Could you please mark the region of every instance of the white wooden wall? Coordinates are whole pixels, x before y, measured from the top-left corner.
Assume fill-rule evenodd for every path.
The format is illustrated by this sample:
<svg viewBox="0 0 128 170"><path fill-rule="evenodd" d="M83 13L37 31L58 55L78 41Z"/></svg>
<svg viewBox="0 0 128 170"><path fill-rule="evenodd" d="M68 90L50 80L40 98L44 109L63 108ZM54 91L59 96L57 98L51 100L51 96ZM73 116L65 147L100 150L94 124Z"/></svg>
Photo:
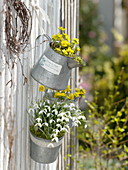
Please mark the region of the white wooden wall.
<svg viewBox="0 0 128 170"><path fill-rule="evenodd" d="M29 120L26 111L32 101L36 100L37 98L41 98L41 95L38 90L39 84L31 78L30 74L30 70L35 63L38 59L40 55L46 47L45 43L41 45L36 56L34 56L35 46L35 39L40 33L38 21L35 16L35 13L30 6L30 2L38 4L41 8L43 8L48 15L50 19L50 25L44 22L43 23L43 27L46 33L50 36L53 34L57 33L57 27L60 26L67 28L67 33L71 35L71 37L78 37L78 30L79 16L78 18L79 1L77 0L24 0L25 4L28 6L32 13L33 20L31 37L29 46L24 54L20 56L23 66L24 73L28 80L28 82L23 86L24 80L22 73L21 67L18 60L13 70L10 70L5 62L5 58L7 54L3 54L1 49L3 48L4 44L4 29L3 25L4 20L3 16L3 6L4 0L0 0L0 63L0 131L1 129L0 138L0 170L64 170L67 164L70 170L76 170L76 164L73 159L69 158L64 161L64 156L67 156L67 154L72 154L73 158L77 156L76 152L77 148L76 130L74 128L73 135L67 134L62 145L58 160L54 163L47 165L40 164L35 162L30 158L29 153L29 133L28 129L29 125ZM78 69L73 69L70 82L73 87L77 86L77 81ZM6 84L11 78L10 71L12 74L13 84L11 87L11 83ZM71 148L72 145L75 145L76 147Z"/></svg>

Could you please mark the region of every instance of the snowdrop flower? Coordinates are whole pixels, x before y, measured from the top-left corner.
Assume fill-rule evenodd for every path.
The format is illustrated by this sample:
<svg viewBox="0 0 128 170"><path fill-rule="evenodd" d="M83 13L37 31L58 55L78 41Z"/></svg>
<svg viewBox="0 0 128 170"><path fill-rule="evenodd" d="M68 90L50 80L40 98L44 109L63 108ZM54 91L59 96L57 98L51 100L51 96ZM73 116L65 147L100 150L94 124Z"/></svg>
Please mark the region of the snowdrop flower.
<svg viewBox="0 0 128 170"><path fill-rule="evenodd" d="M34 109L30 108L28 111L29 114L33 114L31 115L34 116Z"/></svg>
<svg viewBox="0 0 128 170"><path fill-rule="evenodd" d="M86 120L85 116L80 115L78 118L79 119Z"/></svg>
<svg viewBox="0 0 128 170"><path fill-rule="evenodd" d="M62 128L61 131L69 132L68 129L64 128Z"/></svg>
<svg viewBox="0 0 128 170"><path fill-rule="evenodd" d="M85 125L84 128L87 128L87 125Z"/></svg>
<svg viewBox="0 0 128 170"><path fill-rule="evenodd" d="M56 124L56 128L57 127L61 129L63 127L59 124Z"/></svg>
<svg viewBox="0 0 128 170"><path fill-rule="evenodd" d="M62 120L66 120L64 121L69 122L69 118L65 117L62 117Z"/></svg>
<svg viewBox="0 0 128 170"><path fill-rule="evenodd" d="M65 125L65 129L66 127L69 131L70 128L69 125Z"/></svg>
<svg viewBox="0 0 128 170"><path fill-rule="evenodd" d="M50 110L50 106L46 106L48 105L44 106L48 109L49 112Z"/></svg>
<svg viewBox="0 0 128 170"><path fill-rule="evenodd" d="M48 122L51 123L56 121L52 119Z"/></svg>
<svg viewBox="0 0 128 170"><path fill-rule="evenodd" d="M75 104L74 103L70 103L70 107L75 107Z"/></svg>
<svg viewBox="0 0 128 170"><path fill-rule="evenodd" d="M39 105L41 108L43 105L42 101Z"/></svg>
<svg viewBox="0 0 128 170"><path fill-rule="evenodd" d="M57 142L57 144L59 140L58 137L55 137L51 140Z"/></svg>
<svg viewBox="0 0 128 170"><path fill-rule="evenodd" d="M64 117L63 116L67 114L64 112L62 112L57 115L58 117L60 116Z"/></svg>
<svg viewBox="0 0 128 170"><path fill-rule="evenodd" d="M52 113L47 113L47 117L49 117L51 114Z"/></svg>
<svg viewBox="0 0 128 170"><path fill-rule="evenodd" d="M43 114L43 110L42 109L39 113L39 115Z"/></svg>
<svg viewBox="0 0 128 170"><path fill-rule="evenodd" d="M36 118L36 120L38 123L42 122L42 119L40 118Z"/></svg>
<svg viewBox="0 0 128 170"><path fill-rule="evenodd" d="M58 113L59 112L55 109L51 112L53 113L54 112L56 116Z"/></svg>
<svg viewBox="0 0 128 170"><path fill-rule="evenodd" d="M57 122L63 122L63 120L61 119L57 119Z"/></svg>
<svg viewBox="0 0 128 170"><path fill-rule="evenodd" d="M56 134L53 134L49 137L54 138L56 137Z"/></svg>
<svg viewBox="0 0 128 170"><path fill-rule="evenodd" d="M47 109L44 109L43 112L44 113L46 114L47 113Z"/></svg>
<svg viewBox="0 0 128 170"><path fill-rule="evenodd" d="M42 124L40 123L36 123L35 126L43 127L42 126Z"/></svg>
<svg viewBox="0 0 128 170"><path fill-rule="evenodd" d="M50 104L50 101L48 100L45 101L49 104Z"/></svg>
<svg viewBox="0 0 128 170"><path fill-rule="evenodd" d="M47 146L47 147L52 148L54 147L53 143L49 143Z"/></svg>
<svg viewBox="0 0 128 170"><path fill-rule="evenodd" d="M32 106L36 109L40 109L39 108L38 104L34 104L34 106Z"/></svg>
<svg viewBox="0 0 128 170"><path fill-rule="evenodd" d="M56 136L60 131L58 129L54 129L53 132L55 132Z"/></svg>
<svg viewBox="0 0 128 170"><path fill-rule="evenodd" d="M74 122L73 121L72 126L78 127L78 123Z"/></svg>
<svg viewBox="0 0 128 170"><path fill-rule="evenodd" d="M48 123L46 122L41 125L43 126L44 125L48 127Z"/></svg>
<svg viewBox="0 0 128 170"><path fill-rule="evenodd" d="M69 108L69 106L70 105L66 104L62 107L67 108Z"/></svg>
<svg viewBox="0 0 128 170"><path fill-rule="evenodd" d="M76 119L76 117L72 117L72 121L75 121Z"/></svg>

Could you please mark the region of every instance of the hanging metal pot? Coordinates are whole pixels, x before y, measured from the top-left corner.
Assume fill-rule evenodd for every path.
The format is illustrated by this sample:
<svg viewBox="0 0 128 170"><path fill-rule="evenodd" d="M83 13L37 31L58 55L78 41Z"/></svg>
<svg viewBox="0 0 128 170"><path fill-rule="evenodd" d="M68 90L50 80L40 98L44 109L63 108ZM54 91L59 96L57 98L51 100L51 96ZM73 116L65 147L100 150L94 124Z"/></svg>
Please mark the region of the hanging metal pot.
<svg viewBox="0 0 128 170"><path fill-rule="evenodd" d="M44 52L41 56L39 60L34 66L31 70L31 75L36 81L45 86L53 89L60 90L66 89L70 77L71 69L77 67L81 65L77 63L77 62L73 60L73 58L68 57L61 55L53 50L50 46L51 40L51 38L47 35L43 35L46 36L49 41L49 45L48 46Z"/></svg>
<svg viewBox="0 0 128 170"><path fill-rule="evenodd" d="M50 147L51 140L47 140L42 138L39 138L35 136L31 133L30 134L30 155L33 160L39 163L48 164L53 162L56 161L57 158L59 153L59 150L61 146L63 139L62 137L57 144L57 142L52 142L52 147Z"/></svg>

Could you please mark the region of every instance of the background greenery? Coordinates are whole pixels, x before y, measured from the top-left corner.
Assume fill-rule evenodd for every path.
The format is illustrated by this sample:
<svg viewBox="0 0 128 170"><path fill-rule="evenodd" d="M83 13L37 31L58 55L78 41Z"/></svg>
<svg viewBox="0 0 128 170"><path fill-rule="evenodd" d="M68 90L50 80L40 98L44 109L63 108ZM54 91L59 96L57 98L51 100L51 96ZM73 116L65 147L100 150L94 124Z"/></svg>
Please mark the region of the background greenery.
<svg viewBox="0 0 128 170"><path fill-rule="evenodd" d="M80 148L80 155L79 170L93 170L98 169L102 170L117 169L128 169L128 103L128 47L125 43L121 37L120 40L120 45L117 49L115 46L115 53L113 56L109 51L109 47L106 43L106 35L102 27L102 23L99 16L98 11L98 0L80 0L80 38L81 54L84 59L87 63L85 67L81 68L80 74L82 81L81 86L84 86L87 91L87 100L84 104L85 113L87 117L88 123L88 128L85 129L82 127L78 129ZM115 37L115 41L119 40L120 35L115 31L112 32Z"/></svg>

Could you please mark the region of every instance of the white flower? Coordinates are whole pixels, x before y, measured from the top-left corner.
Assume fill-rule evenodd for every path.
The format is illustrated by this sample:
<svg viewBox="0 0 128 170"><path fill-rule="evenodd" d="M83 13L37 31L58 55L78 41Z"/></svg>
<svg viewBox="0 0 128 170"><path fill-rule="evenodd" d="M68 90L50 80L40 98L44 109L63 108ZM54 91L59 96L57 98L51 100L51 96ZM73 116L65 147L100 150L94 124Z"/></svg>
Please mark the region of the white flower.
<svg viewBox="0 0 128 170"><path fill-rule="evenodd" d="M70 107L75 107L75 104L74 103L70 103Z"/></svg>
<svg viewBox="0 0 128 170"><path fill-rule="evenodd" d="M65 108L69 108L69 106L70 105L66 104L62 107Z"/></svg>
<svg viewBox="0 0 128 170"><path fill-rule="evenodd" d="M64 112L62 112L57 115L58 117L62 116L62 117L67 114Z"/></svg>
<svg viewBox="0 0 128 170"><path fill-rule="evenodd" d="M49 137L54 138L56 137L56 134L53 134Z"/></svg>
<svg viewBox="0 0 128 170"><path fill-rule="evenodd" d="M33 114L31 115L34 116L34 109L30 108L28 111L29 114Z"/></svg>
<svg viewBox="0 0 128 170"><path fill-rule="evenodd" d="M61 131L69 132L68 129L64 128L62 128Z"/></svg>
<svg viewBox="0 0 128 170"><path fill-rule="evenodd" d="M41 125L43 126L44 125L48 127L48 123L46 122Z"/></svg>
<svg viewBox="0 0 128 170"><path fill-rule="evenodd" d="M52 148L54 147L53 143L49 143L47 146L47 147Z"/></svg>
<svg viewBox="0 0 128 170"><path fill-rule="evenodd" d="M50 123L55 122L52 118L49 122Z"/></svg>
<svg viewBox="0 0 128 170"><path fill-rule="evenodd" d="M54 137L52 140L52 141L56 141L58 143L59 140L58 137Z"/></svg>
<svg viewBox="0 0 128 170"><path fill-rule="evenodd" d="M59 124L56 124L56 127L60 128L58 127L62 128L63 127Z"/></svg>
<svg viewBox="0 0 128 170"><path fill-rule="evenodd" d="M42 119L40 118L36 118L36 120L38 123L42 122Z"/></svg>
<svg viewBox="0 0 128 170"><path fill-rule="evenodd" d="M86 119L85 116L80 115L78 118L79 119L85 120Z"/></svg>
<svg viewBox="0 0 128 170"><path fill-rule="evenodd" d="M75 121L76 119L76 117L72 117L72 121Z"/></svg>
<svg viewBox="0 0 128 170"><path fill-rule="evenodd" d="M50 106L46 106L48 105L44 106L48 109L48 111L52 110L50 108Z"/></svg>
<svg viewBox="0 0 128 170"><path fill-rule="evenodd" d="M46 114L47 113L47 109L44 109L43 112L44 113Z"/></svg>
<svg viewBox="0 0 128 170"><path fill-rule="evenodd" d="M78 123L74 122L73 121L72 126L74 126L78 127Z"/></svg>
<svg viewBox="0 0 128 170"><path fill-rule="evenodd" d="M38 104L34 104L33 108L34 106L34 108L39 109L39 108Z"/></svg>
<svg viewBox="0 0 128 170"><path fill-rule="evenodd" d="M45 101L49 104L50 104L50 101L48 100Z"/></svg>
<svg viewBox="0 0 128 170"><path fill-rule="evenodd" d="M42 109L39 113L40 114L38 115L43 114L43 110Z"/></svg>
<svg viewBox="0 0 128 170"><path fill-rule="evenodd" d="M71 116L71 115L70 111L68 111L65 113L69 116Z"/></svg>
<svg viewBox="0 0 128 170"><path fill-rule="evenodd" d="M62 117L62 121L65 120L67 122L69 122L69 118L65 117Z"/></svg>
<svg viewBox="0 0 128 170"><path fill-rule="evenodd" d="M65 129L66 127L69 131L70 128L69 125L65 125Z"/></svg>
<svg viewBox="0 0 128 170"><path fill-rule="evenodd" d="M55 109L51 112L53 113L54 112L56 116L58 113L59 112Z"/></svg>
<svg viewBox="0 0 128 170"><path fill-rule="evenodd" d="M35 126L43 127L42 126L42 124L40 123L36 123Z"/></svg>
<svg viewBox="0 0 128 170"><path fill-rule="evenodd" d="M42 101L39 105L41 108L43 105Z"/></svg>
<svg viewBox="0 0 128 170"><path fill-rule="evenodd" d="M49 117L51 114L52 113L47 113L47 117Z"/></svg>
<svg viewBox="0 0 128 170"><path fill-rule="evenodd" d="M85 125L84 128L87 128L87 125Z"/></svg>
<svg viewBox="0 0 128 170"><path fill-rule="evenodd" d="M63 120L61 119L57 119L57 122L63 122Z"/></svg>
<svg viewBox="0 0 128 170"><path fill-rule="evenodd" d="M58 129L54 129L53 132L55 132L56 136L60 131Z"/></svg>

